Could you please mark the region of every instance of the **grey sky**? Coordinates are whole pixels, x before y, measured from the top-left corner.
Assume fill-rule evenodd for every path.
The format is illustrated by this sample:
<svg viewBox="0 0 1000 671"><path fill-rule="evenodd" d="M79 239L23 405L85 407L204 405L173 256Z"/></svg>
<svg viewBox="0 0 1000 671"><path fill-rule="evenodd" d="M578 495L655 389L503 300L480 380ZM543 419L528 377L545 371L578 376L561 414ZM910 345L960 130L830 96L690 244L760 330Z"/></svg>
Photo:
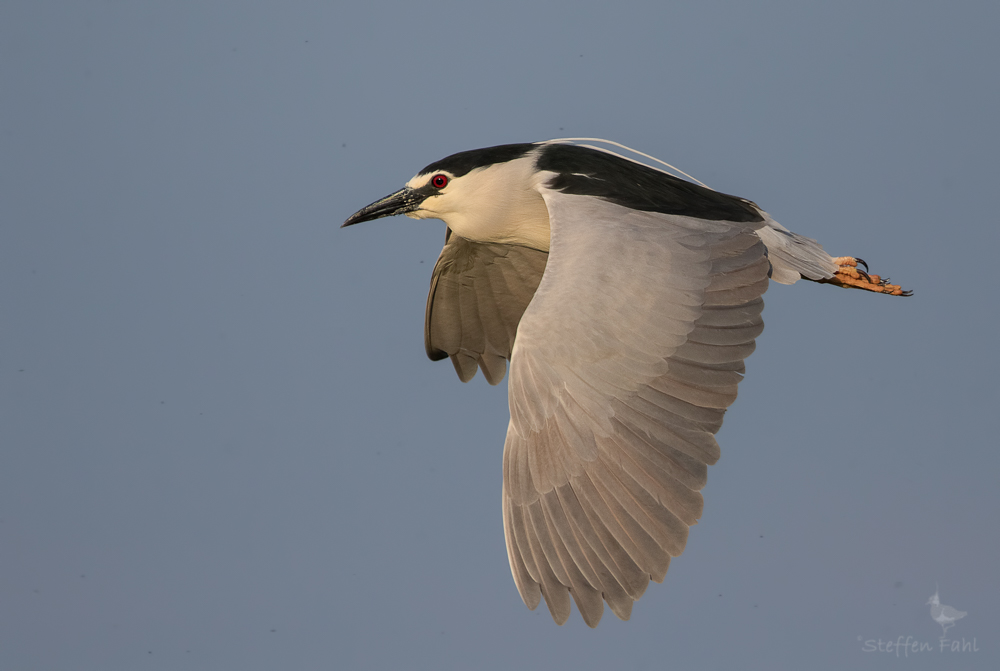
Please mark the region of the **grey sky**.
<svg viewBox="0 0 1000 671"><path fill-rule="evenodd" d="M1000 5L994 2L716 2L646 3L10 2L0 11L0 669L698 669L731 668L982 669L1000 666L998 302L996 292L998 154ZM458 150L566 136L602 136L658 156L719 190L750 198L793 231L819 239L830 253L855 255L916 294L908 301L815 285L773 286L766 295L765 329L719 439L724 457L710 470L703 517L662 585L652 585L626 624L608 614L594 632L575 613L563 628L522 605L508 569L500 512L501 454L507 419L506 385L460 384L448 362L431 363L423 353L422 321L430 270L443 241L443 223L399 218L338 230L346 215L399 187L421 167ZM969 612L948 637L977 641L979 652L896 654L863 651L864 641L910 636L936 644L941 631L924 604L939 584L941 602Z"/></svg>

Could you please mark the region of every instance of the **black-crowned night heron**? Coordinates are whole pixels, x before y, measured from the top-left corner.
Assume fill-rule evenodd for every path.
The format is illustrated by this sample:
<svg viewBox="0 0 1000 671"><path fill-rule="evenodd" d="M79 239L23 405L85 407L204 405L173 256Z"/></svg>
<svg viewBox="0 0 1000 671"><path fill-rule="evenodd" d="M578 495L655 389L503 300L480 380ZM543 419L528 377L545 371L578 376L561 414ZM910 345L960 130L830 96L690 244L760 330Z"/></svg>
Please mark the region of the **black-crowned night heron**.
<svg viewBox="0 0 1000 671"><path fill-rule="evenodd" d="M492 385L501 381L510 360L509 403L511 416L503 454L503 521L511 571L523 601L534 610L542 595L557 624L568 620L571 595L588 626L598 625L605 601L618 617L625 620L651 580L662 582L671 558L683 552L689 529L701 515L707 467L720 457L715 437L762 328L762 296L771 280L788 285L801 278L895 295L909 293L857 268L858 258L829 256L816 241L789 232L751 201L719 193L613 152L608 141L594 147L579 139L499 146L462 152L426 166L400 190L352 214L344 226L393 215L442 219L448 226L445 244L433 272L425 322L425 348L432 361L450 357L462 382L472 379L478 367Z"/></svg>

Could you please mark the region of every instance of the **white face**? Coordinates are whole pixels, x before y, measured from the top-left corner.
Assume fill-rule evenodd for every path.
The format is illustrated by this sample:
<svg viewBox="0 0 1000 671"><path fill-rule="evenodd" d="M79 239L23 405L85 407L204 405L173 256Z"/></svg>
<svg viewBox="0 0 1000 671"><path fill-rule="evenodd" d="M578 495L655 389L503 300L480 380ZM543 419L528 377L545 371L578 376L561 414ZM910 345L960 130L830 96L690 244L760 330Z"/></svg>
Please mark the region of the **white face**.
<svg viewBox="0 0 1000 671"><path fill-rule="evenodd" d="M521 244L544 250L549 248L548 213L538 187L544 178L534 169L534 157L530 155L519 159L474 170L459 177L442 170L414 177L406 185L414 189L432 188L436 191L422 202L419 209L406 215L413 218L440 218L457 234L473 241Z"/></svg>
<svg viewBox="0 0 1000 671"><path fill-rule="evenodd" d="M437 190L437 195L431 195L422 202L420 208L412 212L407 213L406 216L417 219L430 218L444 218L438 213L438 207L447 197L455 192L453 184L455 177L450 172L442 170L427 174L415 176L404 185L415 190L420 190L432 186ZM430 185L433 179L435 184Z"/></svg>

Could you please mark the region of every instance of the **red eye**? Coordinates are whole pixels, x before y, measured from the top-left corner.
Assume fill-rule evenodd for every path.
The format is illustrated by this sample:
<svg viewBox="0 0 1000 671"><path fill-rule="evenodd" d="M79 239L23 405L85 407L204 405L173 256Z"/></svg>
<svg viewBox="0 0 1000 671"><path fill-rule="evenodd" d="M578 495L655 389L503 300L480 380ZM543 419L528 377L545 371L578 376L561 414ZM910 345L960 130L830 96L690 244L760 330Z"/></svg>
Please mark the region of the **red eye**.
<svg viewBox="0 0 1000 671"><path fill-rule="evenodd" d="M442 174L436 174L430 181L433 187L440 189L445 187L448 183L448 177Z"/></svg>

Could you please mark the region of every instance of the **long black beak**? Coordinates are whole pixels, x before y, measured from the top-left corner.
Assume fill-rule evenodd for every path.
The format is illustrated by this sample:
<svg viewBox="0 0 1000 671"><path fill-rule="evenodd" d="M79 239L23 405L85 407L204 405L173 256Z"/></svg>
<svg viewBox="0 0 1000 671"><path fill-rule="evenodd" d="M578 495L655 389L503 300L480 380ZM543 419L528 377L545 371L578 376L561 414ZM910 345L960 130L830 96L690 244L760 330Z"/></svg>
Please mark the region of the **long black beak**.
<svg viewBox="0 0 1000 671"><path fill-rule="evenodd" d="M352 215L342 224L342 228L359 223L396 215L403 214L417 210L427 195L409 187L404 188L372 203Z"/></svg>

